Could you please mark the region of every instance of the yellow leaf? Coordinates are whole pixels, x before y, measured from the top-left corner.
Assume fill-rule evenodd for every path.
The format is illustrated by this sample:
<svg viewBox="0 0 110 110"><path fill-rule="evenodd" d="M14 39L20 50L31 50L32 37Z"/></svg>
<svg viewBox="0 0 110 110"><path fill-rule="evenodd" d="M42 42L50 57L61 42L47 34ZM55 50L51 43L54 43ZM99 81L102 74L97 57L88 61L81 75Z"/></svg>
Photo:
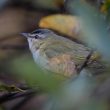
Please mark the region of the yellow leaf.
<svg viewBox="0 0 110 110"><path fill-rule="evenodd" d="M56 31L60 33L74 38L79 35L80 31L80 23L78 19L78 17L70 15L56 14L57 15L52 15L42 18L39 23L39 27L44 28L48 28Z"/></svg>
<svg viewBox="0 0 110 110"><path fill-rule="evenodd" d="M105 0L105 2L101 7L101 12L105 14L108 14L110 9L110 0Z"/></svg>

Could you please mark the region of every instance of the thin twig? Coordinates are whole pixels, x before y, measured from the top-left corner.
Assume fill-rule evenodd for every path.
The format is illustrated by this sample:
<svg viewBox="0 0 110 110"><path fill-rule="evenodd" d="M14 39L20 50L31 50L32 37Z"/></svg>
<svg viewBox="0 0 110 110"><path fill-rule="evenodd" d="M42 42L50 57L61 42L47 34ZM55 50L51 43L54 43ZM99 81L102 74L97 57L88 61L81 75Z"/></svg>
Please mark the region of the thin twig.
<svg viewBox="0 0 110 110"><path fill-rule="evenodd" d="M32 94L36 94L34 93L39 92L34 90L30 89L32 90L27 90L24 92L20 92L8 93L0 97L0 104L1 104L10 100L11 100L22 97L28 96Z"/></svg>

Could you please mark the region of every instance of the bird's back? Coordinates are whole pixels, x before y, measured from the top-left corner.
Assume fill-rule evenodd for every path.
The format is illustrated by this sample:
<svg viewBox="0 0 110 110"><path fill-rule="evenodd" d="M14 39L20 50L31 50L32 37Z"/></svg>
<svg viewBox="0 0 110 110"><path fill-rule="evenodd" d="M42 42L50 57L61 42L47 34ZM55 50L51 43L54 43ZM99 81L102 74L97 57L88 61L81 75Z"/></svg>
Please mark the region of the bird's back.
<svg viewBox="0 0 110 110"><path fill-rule="evenodd" d="M39 52L41 57L42 55L42 60L39 60L42 62L40 62L42 67L57 73L63 74L67 76L69 76L75 73L75 69L80 67L84 62L87 56L89 55L90 51L89 49L81 44L79 44L68 39L64 38L60 36L54 36L54 38L49 38L46 43L46 40L45 43L40 47L40 51Z"/></svg>

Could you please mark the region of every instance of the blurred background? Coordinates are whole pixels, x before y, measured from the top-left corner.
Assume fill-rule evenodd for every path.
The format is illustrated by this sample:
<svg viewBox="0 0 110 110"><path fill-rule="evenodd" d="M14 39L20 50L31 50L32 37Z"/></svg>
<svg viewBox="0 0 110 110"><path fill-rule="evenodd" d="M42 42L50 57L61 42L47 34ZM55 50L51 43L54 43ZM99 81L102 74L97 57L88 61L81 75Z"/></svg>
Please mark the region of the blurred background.
<svg viewBox="0 0 110 110"><path fill-rule="evenodd" d="M73 33L73 30L71 35L68 31L58 29L59 25L54 21L48 19L47 24L43 25L42 26L41 20L46 17L46 16L59 14L60 15L73 15L73 13L76 17L78 14L83 14L79 12L81 6L79 4L78 7L72 8L68 8L68 4L72 4L71 3L72 0L0 0L0 80L1 84L0 101L0 110L43 110L43 108L48 99L47 94L48 93L38 89L37 83L35 89L32 83L36 83L36 78L34 82L33 79L35 77L39 78L39 82L43 82L40 84L42 85L49 79L41 78L43 76L35 76L34 74L36 70L34 69L36 68L33 60L29 50L27 41L24 37L20 35L20 33L25 32L30 32L38 28L49 28L62 35L71 39L73 35L78 35L79 33L79 25L76 26L76 23L74 26L67 23L67 27L71 28L76 27ZM80 1L87 2L91 6L96 8L98 12L100 12L103 19L108 25L106 26L106 30L110 31L110 1L108 0L77 0ZM23 72L27 73L24 75L28 74L28 81L32 86L28 85L24 78L20 77L18 77L18 73L22 74L22 72ZM59 83L56 83L57 80L54 81L48 81L46 86L44 87L49 87L49 89L53 86ZM79 36L78 40L75 36L75 39L79 42L83 42L82 41ZM55 22L52 26L48 23L48 22L52 22L50 21ZM65 22L61 23L65 26L62 27L65 27L66 23L66 19ZM67 22L68 20L73 23L70 18L67 18ZM22 89L27 91L22 93ZM11 66L12 62L15 66ZM91 11L90 15L94 14ZM91 40L89 40L85 42L87 43ZM17 63L17 68L15 64L15 63ZM109 81L107 79L107 85ZM54 85L50 85L51 82ZM96 92L96 93L98 97L98 92ZM40 72L39 68L37 71ZM110 90L107 89L108 93ZM102 90L102 85L100 90ZM79 9L79 10L76 10L76 8ZM13 60L17 59L17 61ZM61 79L63 78L59 78L57 79ZM35 90L31 89L34 88ZM56 109L53 110L57 110L57 107ZM57 20L57 18L54 19ZM90 46L92 49L91 45ZM22 65L24 64L25 66Z"/></svg>

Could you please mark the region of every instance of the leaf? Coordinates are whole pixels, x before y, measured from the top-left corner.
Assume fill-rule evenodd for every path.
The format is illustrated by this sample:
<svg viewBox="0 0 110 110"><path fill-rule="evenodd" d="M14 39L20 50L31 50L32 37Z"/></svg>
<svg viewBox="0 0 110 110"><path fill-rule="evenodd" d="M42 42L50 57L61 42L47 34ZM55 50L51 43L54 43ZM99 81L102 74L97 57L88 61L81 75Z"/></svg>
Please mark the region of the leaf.
<svg viewBox="0 0 110 110"><path fill-rule="evenodd" d="M71 80L70 80L63 85L62 86L56 95L55 95L51 98L50 103L47 104L47 109L45 110L75 110L73 109L77 108L77 110L86 110L90 110L90 109L89 105L92 104L93 98L93 92L97 85L96 80L88 74L88 70L87 72L84 68L81 72L81 74L77 76ZM95 108L96 108L95 105L92 106ZM100 109L96 109L94 110L98 110ZM92 94L92 98L91 96ZM97 103L93 103L95 104ZM89 109L88 108L89 106Z"/></svg>
<svg viewBox="0 0 110 110"><path fill-rule="evenodd" d="M38 89L38 87L42 90L48 92L50 92L54 90L59 87L59 86L65 79L66 78L62 75L61 77L61 75L57 75L48 71L43 70L45 71L43 71L39 66L34 63L32 59L31 60L29 56L23 56L25 57L21 56L23 57L18 58L11 62L9 64L12 72L16 73L16 76L17 74L20 78L25 79L25 80L29 86L35 88L33 89Z"/></svg>
<svg viewBox="0 0 110 110"><path fill-rule="evenodd" d="M109 14L110 6L110 0L105 0L105 2L101 7L101 12L103 12L105 14Z"/></svg>
<svg viewBox="0 0 110 110"><path fill-rule="evenodd" d="M39 23L39 27L44 28L48 28L56 31L62 34L67 35L73 38L79 37L78 36L80 32L80 23L78 19L78 17L70 15L58 14L54 15L52 15L42 18Z"/></svg>

